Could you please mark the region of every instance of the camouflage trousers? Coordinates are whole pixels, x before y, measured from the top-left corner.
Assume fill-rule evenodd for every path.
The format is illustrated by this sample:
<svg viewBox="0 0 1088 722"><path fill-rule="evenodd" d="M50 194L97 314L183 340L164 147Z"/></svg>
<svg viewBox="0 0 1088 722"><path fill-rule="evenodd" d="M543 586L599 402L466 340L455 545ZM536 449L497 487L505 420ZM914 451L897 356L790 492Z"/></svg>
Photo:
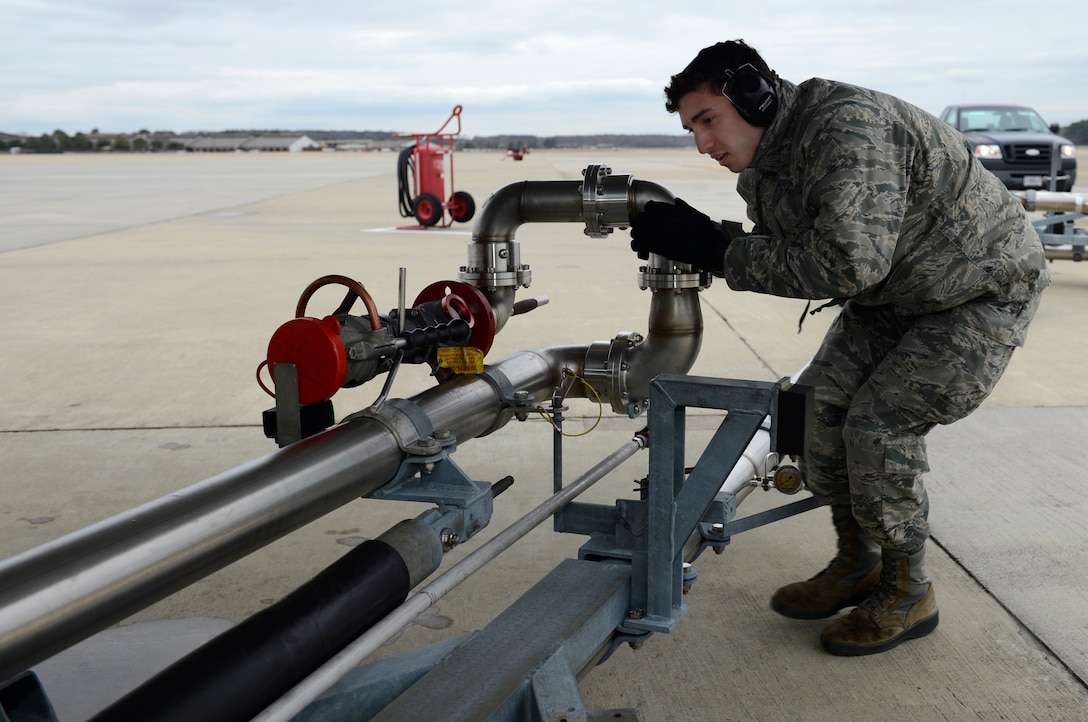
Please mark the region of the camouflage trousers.
<svg viewBox="0 0 1088 722"><path fill-rule="evenodd" d="M801 464L809 490L824 504L850 508L865 534L883 547L911 554L921 549L929 535L928 500L922 476L928 468L925 436L935 425L951 423L970 414L989 395L1006 368L1014 349L964 322L973 318L971 304L944 312L907 319L897 318L891 306L865 307L849 301L833 323L815 357L799 378L799 383L814 386L816 405L812 445ZM1018 312L1034 313L1034 305Z"/></svg>

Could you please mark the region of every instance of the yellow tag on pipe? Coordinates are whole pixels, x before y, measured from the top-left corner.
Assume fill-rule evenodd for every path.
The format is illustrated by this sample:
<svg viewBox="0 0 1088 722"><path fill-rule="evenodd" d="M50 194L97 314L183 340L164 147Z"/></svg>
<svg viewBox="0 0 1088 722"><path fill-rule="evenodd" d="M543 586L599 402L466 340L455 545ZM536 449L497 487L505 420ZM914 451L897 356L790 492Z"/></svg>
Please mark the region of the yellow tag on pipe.
<svg viewBox="0 0 1088 722"><path fill-rule="evenodd" d="M484 370L483 353L480 349L472 347L441 347L437 349L439 366L443 368L449 368L457 374L481 374Z"/></svg>

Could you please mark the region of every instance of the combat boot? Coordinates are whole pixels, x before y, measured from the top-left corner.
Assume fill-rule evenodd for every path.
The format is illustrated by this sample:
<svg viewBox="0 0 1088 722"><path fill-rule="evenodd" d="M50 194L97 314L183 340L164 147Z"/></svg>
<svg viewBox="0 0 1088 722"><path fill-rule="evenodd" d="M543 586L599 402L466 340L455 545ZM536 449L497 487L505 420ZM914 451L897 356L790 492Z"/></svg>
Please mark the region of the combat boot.
<svg viewBox="0 0 1088 722"><path fill-rule="evenodd" d="M924 549L912 555L885 549L883 556L883 567L878 588L872 595L849 613L829 624L821 633L821 643L832 655L853 656L879 653L893 648L902 642L928 635L938 626L939 617L932 584L924 571Z"/></svg>
<svg viewBox="0 0 1088 722"><path fill-rule="evenodd" d="M771 608L781 615L796 619L822 619L833 615L844 608L856 605L871 595L880 579L881 559L879 546L863 534L848 507L832 507L832 518L838 537L838 552L827 568L809 580L790 584L780 588L772 595Z"/></svg>

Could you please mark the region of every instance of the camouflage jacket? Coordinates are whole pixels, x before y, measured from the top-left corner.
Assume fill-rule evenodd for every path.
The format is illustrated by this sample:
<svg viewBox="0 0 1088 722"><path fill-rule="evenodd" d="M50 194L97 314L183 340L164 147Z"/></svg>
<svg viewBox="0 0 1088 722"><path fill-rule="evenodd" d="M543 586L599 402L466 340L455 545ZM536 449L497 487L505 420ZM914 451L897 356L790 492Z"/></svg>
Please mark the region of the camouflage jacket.
<svg viewBox="0 0 1088 722"><path fill-rule="evenodd" d="M738 188L755 226L751 234L736 235L735 224L723 224L733 239L726 252L724 277L731 288L808 299L850 299L865 305L892 304L902 318L938 312L976 300L978 329L1006 343L1021 345L1038 296L1050 281L1041 243L1022 208L999 181L973 158L959 133L930 114L892 96L854 86L816 78L797 85L779 79L780 110L763 137L750 167L739 175Z"/></svg>

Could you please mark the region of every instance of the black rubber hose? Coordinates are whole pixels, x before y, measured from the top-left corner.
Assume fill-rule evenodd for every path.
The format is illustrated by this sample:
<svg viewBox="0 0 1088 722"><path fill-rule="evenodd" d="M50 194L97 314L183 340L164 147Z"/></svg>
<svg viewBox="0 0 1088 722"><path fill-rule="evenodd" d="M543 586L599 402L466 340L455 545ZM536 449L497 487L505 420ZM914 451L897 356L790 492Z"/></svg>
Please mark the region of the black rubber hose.
<svg viewBox="0 0 1088 722"><path fill-rule="evenodd" d="M402 217L412 217L414 213L413 184L412 174L414 170L414 157L416 145L403 148L399 153L397 167L399 212Z"/></svg>
<svg viewBox="0 0 1088 722"><path fill-rule="evenodd" d="M96 715L94 722L130 722L135 719L150 722L240 722L253 718L404 601L410 589L408 568L398 552L383 541L369 540L351 550L342 558L276 604L256 614L190 653Z"/></svg>

